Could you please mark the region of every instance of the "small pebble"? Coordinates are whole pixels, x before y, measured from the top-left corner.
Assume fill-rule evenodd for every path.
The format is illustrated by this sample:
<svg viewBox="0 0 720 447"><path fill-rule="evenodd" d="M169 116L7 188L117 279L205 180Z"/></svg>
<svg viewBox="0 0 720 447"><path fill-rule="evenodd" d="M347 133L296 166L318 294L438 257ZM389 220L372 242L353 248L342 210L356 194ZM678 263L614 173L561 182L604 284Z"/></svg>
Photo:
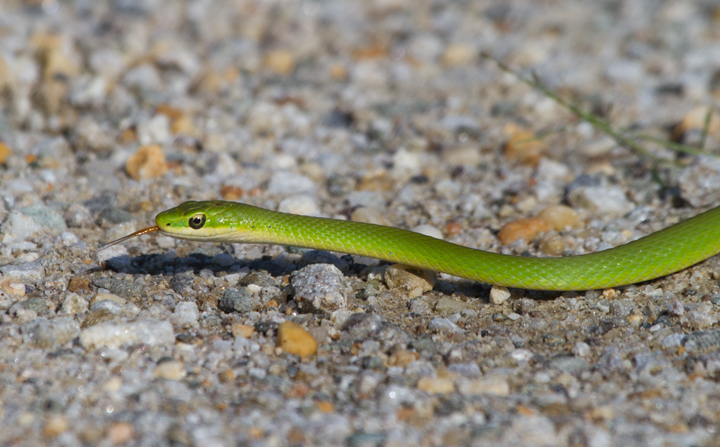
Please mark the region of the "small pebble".
<svg viewBox="0 0 720 447"><path fill-rule="evenodd" d="M38 318L21 326L20 331L23 336L23 342L32 344L36 347L47 350L56 349L76 337L80 334L80 328L78 322L69 317L61 317L48 320L44 318Z"/></svg>
<svg viewBox="0 0 720 447"><path fill-rule="evenodd" d="M316 340L300 325L293 322L287 321L282 323L278 326L277 337L277 346L281 348L285 352L303 357L314 355L317 351L318 346Z"/></svg>
<svg viewBox="0 0 720 447"><path fill-rule="evenodd" d="M68 430L69 424L66 417L62 415L50 415L44 424L42 433L44 437L50 438L54 438L60 435Z"/></svg>
<svg viewBox="0 0 720 447"><path fill-rule="evenodd" d="M541 239L538 245L538 249L543 253L550 256L561 256L564 252L567 247L566 241L562 236L555 234L547 235Z"/></svg>
<svg viewBox="0 0 720 447"><path fill-rule="evenodd" d="M481 378L470 380L458 381L458 390L460 394L467 396L476 396L486 394L500 396L508 396L510 393L510 387L507 381L503 377L496 375L492 375Z"/></svg>
<svg viewBox="0 0 720 447"><path fill-rule="evenodd" d="M476 56L477 52L472 46L465 43L454 43L447 46L444 50L442 56L442 63L446 66L451 67L465 65L473 61Z"/></svg>
<svg viewBox="0 0 720 447"><path fill-rule="evenodd" d="M501 228L498 234L498 238L503 245L509 245L518 240L522 239L526 242L532 242L538 236L551 230L551 227L549 223L543 219L537 218L523 218L506 224Z"/></svg>
<svg viewBox="0 0 720 447"><path fill-rule="evenodd" d="M320 210L313 197L306 195L295 195L287 198L281 201L278 207L278 211L288 213L302 215L312 216L320 214Z"/></svg>
<svg viewBox="0 0 720 447"><path fill-rule="evenodd" d="M314 182L309 178L303 175L277 172L270 180L267 191L268 195L288 195L305 194L314 195L317 188Z"/></svg>
<svg viewBox="0 0 720 447"><path fill-rule="evenodd" d="M428 329L432 331L445 332L449 334L458 334L464 331L454 323L448 319L444 318L433 318L428 325Z"/></svg>
<svg viewBox="0 0 720 447"><path fill-rule="evenodd" d="M363 207L358 207L351 213L350 220L355 222L370 223L372 224L388 226L389 224L384 215L378 210L373 208Z"/></svg>
<svg viewBox="0 0 720 447"><path fill-rule="evenodd" d="M346 306L347 297L346 299L347 290L344 284L344 277L341 272L336 266L328 264L312 264L295 272L291 275L290 282L293 288L295 300L302 307L306 307L318 311L333 311Z"/></svg>
<svg viewBox="0 0 720 447"><path fill-rule="evenodd" d="M407 292L408 298L415 298L433 289L437 280L437 274L432 271L419 269L399 264L393 264L387 268L384 277L385 282L390 289L398 289Z"/></svg>
<svg viewBox="0 0 720 447"><path fill-rule="evenodd" d="M503 286L492 286L490 293L490 302L493 304L498 305L502 304L508 300L512 296L508 288Z"/></svg>
<svg viewBox="0 0 720 447"><path fill-rule="evenodd" d="M583 342L577 342L573 345L572 352L573 354L578 357L587 357L590 353L590 347L587 343Z"/></svg>
<svg viewBox="0 0 720 447"><path fill-rule="evenodd" d="M199 325L198 320L200 314L196 303L192 301L185 301L177 304L172 315L171 314L170 320L174 325L182 327L196 327Z"/></svg>
<svg viewBox="0 0 720 447"><path fill-rule="evenodd" d="M158 378L172 380L181 380L185 376L185 372L184 367L182 362L174 360L170 361L164 361L160 363L154 368L153 373L153 377Z"/></svg>
<svg viewBox="0 0 720 447"><path fill-rule="evenodd" d="M0 272L2 272L3 276L7 278L12 278L23 282L32 284L42 280L45 276L45 269L39 261L35 261L31 262L25 262L21 264L11 264L0 267Z"/></svg>
<svg viewBox="0 0 720 447"><path fill-rule="evenodd" d="M674 315L678 316L682 316L685 312L684 306L681 302L677 300L673 300L668 306L668 312Z"/></svg>
<svg viewBox="0 0 720 447"><path fill-rule="evenodd" d="M264 65L269 69L281 75L288 75L294 70L295 64L295 57L291 51L284 49L276 49L278 50L273 50L267 53L264 60Z"/></svg>
<svg viewBox="0 0 720 447"><path fill-rule="evenodd" d="M255 332L255 328L252 326L239 323L232 324L232 333L234 337L250 338L253 334Z"/></svg>
<svg viewBox="0 0 720 447"><path fill-rule="evenodd" d="M513 124L509 124L503 129L503 133L508 136L508 140L505 145L504 149L506 159L513 161L518 161L524 164L535 166L539 163L545 148L543 141L535 136L533 132Z"/></svg>
<svg viewBox="0 0 720 447"><path fill-rule="evenodd" d="M437 239L443 239L442 232L438 229L430 225L418 225L420 226L412 227L412 231Z"/></svg>
<svg viewBox="0 0 720 447"><path fill-rule="evenodd" d="M600 216L615 217L620 217L626 214L632 210L634 206L627 198L624 191L620 188L616 186L610 186L606 187L600 186L581 186L576 188L569 194L568 199L573 207L583 208Z"/></svg>
<svg viewBox="0 0 720 447"><path fill-rule="evenodd" d="M453 392L455 387L453 381L445 378L439 378L423 377L418 381L417 386L418 389L427 393L432 394L448 394Z"/></svg>
<svg viewBox="0 0 720 447"><path fill-rule="evenodd" d="M579 228L581 224L578 213L571 208L563 205L551 205L542 210L537 217L544 220L550 224L550 227L556 231L562 231L568 228Z"/></svg>
<svg viewBox="0 0 720 447"><path fill-rule="evenodd" d="M137 151L127 160L125 167L129 176L135 180L152 179L158 178L167 172L168 166L162 148L158 145L147 145L139 147Z"/></svg>
<svg viewBox="0 0 720 447"><path fill-rule="evenodd" d="M237 312L243 314L253 311L261 303L245 288L241 289L227 288L218 302L219 309L227 313Z"/></svg>
<svg viewBox="0 0 720 447"><path fill-rule="evenodd" d="M114 445L121 445L126 443L130 441L134 436L134 429L131 423L125 422L117 422L112 424L108 430L108 437L110 441Z"/></svg>
<svg viewBox="0 0 720 447"><path fill-rule="evenodd" d="M686 200L694 207L702 207L712 205L720 201L720 160L713 157L696 156L681 172L678 178L678 183L681 197Z"/></svg>
<svg viewBox="0 0 720 447"><path fill-rule="evenodd" d="M125 345L136 344L142 344L150 346L172 345L175 341L175 335L172 326L169 322L145 319L132 322L105 322L83 329L80 335L80 343L87 350L97 349L103 346L110 348L118 348Z"/></svg>

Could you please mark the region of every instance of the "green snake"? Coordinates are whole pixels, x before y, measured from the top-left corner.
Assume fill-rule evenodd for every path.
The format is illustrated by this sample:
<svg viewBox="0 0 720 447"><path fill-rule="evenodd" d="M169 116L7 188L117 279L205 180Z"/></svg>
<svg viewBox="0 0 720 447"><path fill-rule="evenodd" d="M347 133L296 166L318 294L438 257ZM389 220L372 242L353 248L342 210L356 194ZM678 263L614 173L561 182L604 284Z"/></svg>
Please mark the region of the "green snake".
<svg viewBox="0 0 720 447"><path fill-rule="evenodd" d="M276 244L360 255L435 271L494 285L541 290L579 290L602 289L646 281L679 271L702 261L720 252L720 206L639 239L608 250L576 256L557 258L538 258L504 255L465 247L410 231L379 225L289 214L264 209L241 203L221 201L190 201L156 215L156 226L144 229L105 245L103 249L133 237L157 231L172 237L197 241Z"/></svg>

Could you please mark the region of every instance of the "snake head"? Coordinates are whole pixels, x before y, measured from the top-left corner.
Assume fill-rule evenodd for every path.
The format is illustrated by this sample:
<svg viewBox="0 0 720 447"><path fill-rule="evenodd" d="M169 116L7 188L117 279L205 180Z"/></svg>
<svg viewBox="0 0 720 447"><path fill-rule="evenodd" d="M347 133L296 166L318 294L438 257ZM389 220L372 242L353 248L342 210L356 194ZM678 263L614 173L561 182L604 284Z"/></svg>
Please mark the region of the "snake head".
<svg viewBox="0 0 720 447"><path fill-rule="evenodd" d="M205 201L201 202L189 201L174 208L159 213L156 217L156 225L161 232L172 237L198 241L224 241L243 242L244 227L242 213L237 213L239 203L220 201Z"/></svg>

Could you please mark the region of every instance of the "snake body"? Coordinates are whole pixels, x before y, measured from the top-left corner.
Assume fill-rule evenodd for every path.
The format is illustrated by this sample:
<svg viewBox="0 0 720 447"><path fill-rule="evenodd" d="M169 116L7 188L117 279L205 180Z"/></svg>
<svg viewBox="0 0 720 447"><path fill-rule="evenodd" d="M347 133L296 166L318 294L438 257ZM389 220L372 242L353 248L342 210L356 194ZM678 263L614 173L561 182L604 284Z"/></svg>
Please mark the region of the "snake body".
<svg viewBox="0 0 720 447"><path fill-rule="evenodd" d="M563 258L535 258L505 255L469 248L406 230L371 224L288 214L264 209L241 203L221 201L190 201L156 215L156 227L145 229L114 242L118 243L132 236L157 230L171 237L198 241L277 244L361 255L444 273L490 284L536 290L578 290L601 289L642 282L679 271L704 260L720 252L720 207L711 210L634 241L605 251Z"/></svg>

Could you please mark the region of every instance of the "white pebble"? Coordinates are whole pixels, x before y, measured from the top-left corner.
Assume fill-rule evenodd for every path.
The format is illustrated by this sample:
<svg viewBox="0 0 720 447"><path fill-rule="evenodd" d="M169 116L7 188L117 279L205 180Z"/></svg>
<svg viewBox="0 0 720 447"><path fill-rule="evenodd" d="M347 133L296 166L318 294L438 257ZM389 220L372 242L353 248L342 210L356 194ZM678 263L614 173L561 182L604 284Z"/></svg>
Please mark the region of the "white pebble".
<svg viewBox="0 0 720 447"><path fill-rule="evenodd" d="M511 294L507 287L499 286L492 286L490 293L490 302L497 305L501 304L507 301L511 296Z"/></svg>
<svg viewBox="0 0 720 447"><path fill-rule="evenodd" d="M131 322L116 321L97 324L83 330L80 336L80 343L87 350L93 350L105 346L112 349L118 348L124 345L141 344L149 346L172 345L175 341L175 335L171 324L167 321L153 320L148 319Z"/></svg>
<svg viewBox="0 0 720 447"><path fill-rule="evenodd" d="M443 239L443 236L440 230L431 225L423 224L424 225L419 225L413 228L412 231L431 237L438 239Z"/></svg>
<svg viewBox="0 0 720 447"><path fill-rule="evenodd" d="M278 211L288 213L301 215L316 216L320 214L320 210L313 197L306 195L294 195L296 196L291 196L281 201L278 207Z"/></svg>
<svg viewBox="0 0 720 447"><path fill-rule="evenodd" d="M590 353L590 347L587 343L583 342L576 342L572 349L572 352L575 356L580 357L585 357L589 355Z"/></svg>
<svg viewBox="0 0 720 447"><path fill-rule="evenodd" d="M172 316L170 317L170 321L177 326L184 327L197 327L198 325L199 311L196 303L191 301L185 301L177 304Z"/></svg>

